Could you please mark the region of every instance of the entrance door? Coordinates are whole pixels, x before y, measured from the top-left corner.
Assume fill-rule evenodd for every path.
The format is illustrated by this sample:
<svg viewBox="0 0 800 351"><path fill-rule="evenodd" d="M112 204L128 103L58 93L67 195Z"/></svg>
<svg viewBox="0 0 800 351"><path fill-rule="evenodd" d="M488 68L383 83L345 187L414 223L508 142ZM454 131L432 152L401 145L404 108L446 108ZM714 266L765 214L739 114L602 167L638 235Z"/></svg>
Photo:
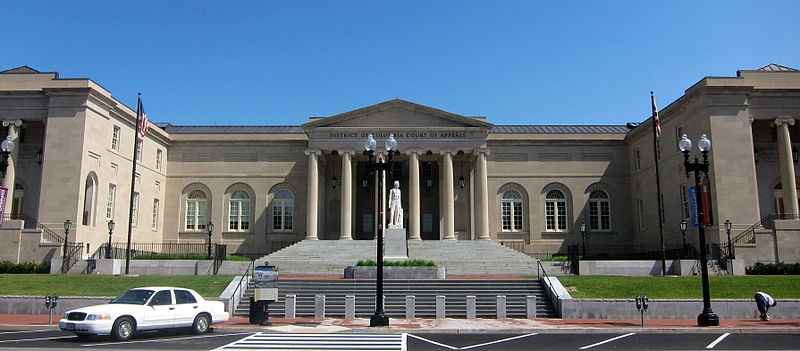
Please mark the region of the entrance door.
<svg viewBox="0 0 800 351"><path fill-rule="evenodd" d="M420 209L421 213L420 222L420 233L423 240L440 240L439 225L439 171L437 162L427 161L421 162L420 197Z"/></svg>
<svg viewBox="0 0 800 351"><path fill-rule="evenodd" d="M356 211L355 226L355 230L353 234L353 239L360 240L370 240L374 239L375 221L375 179L374 174L369 174L367 171L368 162L364 161L360 161L357 166L357 183L353 191L357 192L356 199L356 205L354 209Z"/></svg>

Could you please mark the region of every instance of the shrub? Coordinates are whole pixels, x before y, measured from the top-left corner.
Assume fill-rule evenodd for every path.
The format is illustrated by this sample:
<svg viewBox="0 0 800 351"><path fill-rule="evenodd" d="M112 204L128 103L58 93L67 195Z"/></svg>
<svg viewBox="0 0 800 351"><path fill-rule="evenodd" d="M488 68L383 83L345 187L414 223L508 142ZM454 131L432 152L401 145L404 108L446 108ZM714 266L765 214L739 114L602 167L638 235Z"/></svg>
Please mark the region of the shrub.
<svg viewBox="0 0 800 351"><path fill-rule="evenodd" d="M434 267L436 266L433 261L425 260L404 260L400 261L384 261L384 266L391 267ZM363 266L368 267L377 266L376 262L372 260L361 260L357 262L356 266Z"/></svg>
<svg viewBox="0 0 800 351"><path fill-rule="evenodd" d="M768 264L764 264L759 262L752 266L746 268L746 274L751 275L800 275L800 263L787 264L787 263Z"/></svg>
<svg viewBox="0 0 800 351"><path fill-rule="evenodd" d="M547 258L541 260L543 261L547 261L564 262L569 261L569 256L565 255L554 255Z"/></svg>
<svg viewBox="0 0 800 351"><path fill-rule="evenodd" d="M31 262L24 262L19 264L8 261L0 261L0 274L50 274L50 263L44 261L39 263Z"/></svg>

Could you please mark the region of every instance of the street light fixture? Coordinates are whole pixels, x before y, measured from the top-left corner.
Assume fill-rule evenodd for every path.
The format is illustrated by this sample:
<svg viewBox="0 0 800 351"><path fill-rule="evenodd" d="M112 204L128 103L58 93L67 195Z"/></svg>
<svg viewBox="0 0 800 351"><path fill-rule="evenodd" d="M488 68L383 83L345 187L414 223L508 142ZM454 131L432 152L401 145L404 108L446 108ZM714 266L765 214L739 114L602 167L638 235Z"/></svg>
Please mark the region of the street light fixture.
<svg viewBox="0 0 800 351"><path fill-rule="evenodd" d="M208 241L207 250L207 254L209 261L211 258L211 248L212 236L214 225L211 221L207 225Z"/></svg>
<svg viewBox="0 0 800 351"><path fill-rule="evenodd" d="M383 257L383 241L384 231L383 218L378 219L381 212L376 203L375 214L376 223L378 223L376 237L377 237L376 254L377 258L376 283L375 311L370 320L370 327L389 326L389 320L384 311L383 294L383 268L384 264ZM390 134L384 145L387 152L387 162L374 162L377 143L372 134L369 134L368 138L364 145L364 153L368 158L368 173L378 172L383 172L388 171L390 180L392 173L394 156L397 152L398 143L393 134ZM377 195L379 186L377 173L376 173L376 183L375 190Z"/></svg>
<svg viewBox="0 0 800 351"><path fill-rule="evenodd" d="M682 234L682 241L683 245L682 246L683 250L682 251L685 259L687 255L688 257L688 249L686 241L686 233L688 224L685 218L680 223L680 227Z"/></svg>
<svg viewBox="0 0 800 351"><path fill-rule="evenodd" d="M8 165L8 159L11 153L15 149L15 144L10 134L0 144L0 177L5 178L6 173Z"/></svg>
<svg viewBox="0 0 800 351"><path fill-rule="evenodd" d="M699 236L701 273L703 296L703 309L701 313L697 318L698 326L719 326L719 317L713 311L711 307L707 260L707 254L704 221L704 208L702 198L703 177L708 177L709 166L708 153L711 149L711 142L704 133L702 134L698 142L698 149L702 155L702 161L699 162L696 155L691 163L689 160L689 154L692 145L692 141L684 133L677 145L684 156L684 165L687 177L688 179L690 171L694 173L695 187L695 194L697 206L697 221Z"/></svg>
<svg viewBox="0 0 800 351"><path fill-rule="evenodd" d="M728 247L728 258L730 259L734 259L734 253L731 238L732 223L729 218L724 223L724 227L727 235Z"/></svg>
<svg viewBox="0 0 800 351"><path fill-rule="evenodd" d="M586 256L587 255L586 250L586 224L582 222L579 228L582 239L582 241L583 255Z"/></svg>
<svg viewBox="0 0 800 351"><path fill-rule="evenodd" d="M111 244L112 240L112 236L115 224L113 220L109 220L108 222L108 226L109 234L106 252L105 258L107 259L111 259L112 258L111 249L112 251L112 246Z"/></svg>
<svg viewBox="0 0 800 351"><path fill-rule="evenodd" d="M61 269L62 273L67 273L67 266L68 268L67 260L68 260L67 256L68 236L72 223L69 219L64 222L64 232L65 230L64 238L64 242L62 256L62 265Z"/></svg>

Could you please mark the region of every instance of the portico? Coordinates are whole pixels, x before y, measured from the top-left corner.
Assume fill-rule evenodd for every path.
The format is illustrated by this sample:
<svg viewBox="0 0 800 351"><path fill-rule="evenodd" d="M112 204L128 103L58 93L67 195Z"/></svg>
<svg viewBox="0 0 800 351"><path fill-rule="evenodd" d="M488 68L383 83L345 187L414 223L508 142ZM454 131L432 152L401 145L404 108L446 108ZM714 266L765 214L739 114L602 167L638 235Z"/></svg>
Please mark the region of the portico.
<svg viewBox="0 0 800 351"><path fill-rule="evenodd" d="M308 208L324 208L324 210L308 211L306 240L329 239L333 240L370 239L374 238L374 183L366 177L366 157L362 154L364 141L370 133L381 142L392 133L400 144L400 154L395 160L395 166L387 185L396 180L400 182L403 195L403 208L409 209L403 225L408 229L408 240L451 240L488 239L488 198L486 162L486 140L492 124L478 118L466 117L401 100L391 100L384 103L326 118L314 119L303 126L308 139Z"/></svg>

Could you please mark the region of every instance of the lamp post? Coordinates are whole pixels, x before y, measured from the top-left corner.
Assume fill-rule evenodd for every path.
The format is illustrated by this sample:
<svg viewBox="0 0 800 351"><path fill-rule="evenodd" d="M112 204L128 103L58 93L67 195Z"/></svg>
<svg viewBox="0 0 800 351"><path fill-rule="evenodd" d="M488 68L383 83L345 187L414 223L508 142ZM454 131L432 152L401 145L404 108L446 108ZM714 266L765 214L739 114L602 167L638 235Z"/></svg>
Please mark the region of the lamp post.
<svg viewBox="0 0 800 351"><path fill-rule="evenodd" d="M111 243L112 241L112 236L115 224L113 220L109 220L108 222L108 226L109 234L106 252L105 258L107 259L111 259L112 257L111 251L112 247Z"/></svg>
<svg viewBox="0 0 800 351"><path fill-rule="evenodd" d="M719 326L719 317L712 311L710 300L710 293L707 262L707 254L704 221L704 211L701 191L703 184L703 177L707 177L709 169L708 153L711 148L711 142L705 134L701 135L697 146L702 155L702 161L698 161L696 155L691 163L689 159L689 153L693 142L684 134L679 141L678 146L684 156L684 165L687 177L688 179L690 171L694 173L695 187L695 198L697 205L697 221L699 236L701 273L703 296L703 309L701 313L697 318L698 326Z"/></svg>
<svg viewBox="0 0 800 351"><path fill-rule="evenodd" d="M65 233L64 238L64 242L62 256L62 265L61 269L62 273L67 273L67 260L68 260L67 256L68 236L72 223L69 219L64 222L64 229Z"/></svg>
<svg viewBox="0 0 800 351"><path fill-rule="evenodd" d="M729 218L724 223L724 227L726 231L727 236L728 248L728 258L730 259L734 259L734 252L731 239L731 235L732 223Z"/></svg>
<svg viewBox="0 0 800 351"><path fill-rule="evenodd" d="M376 213L375 217L378 224L376 236L377 237L376 252L377 260L376 283L375 311L370 320L370 327L389 326L389 318L384 314L383 291L383 249L384 221L382 214L376 203ZM364 146L364 153L368 158L368 172L389 171L390 180L392 173L392 165L394 156L397 152L397 141L391 133L385 143L385 148L387 152L387 162L372 162L375 158L375 151L377 143L372 134L370 134ZM377 176L375 189L376 193L380 190ZM379 221L379 215L381 216Z"/></svg>
<svg viewBox="0 0 800 351"><path fill-rule="evenodd" d="M687 226L688 224L685 218L680 223L680 227L682 234L682 244L683 242L682 248L682 252L683 258L687 258L685 257L688 256L688 250L686 240L686 236Z"/></svg>
<svg viewBox="0 0 800 351"><path fill-rule="evenodd" d="M207 249L207 254L209 261L211 258L211 248L212 236L214 225L211 221L207 225L208 240Z"/></svg>
<svg viewBox="0 0 800 351"><path fill-rule="evenodd" d="M0 144L0 177L5 178L6 173L8 165L8 159L11 153L15 149L15 144L10 134Z"/></svg>
<svg viewBox="0 0 800 351"><path fill-rule="evenodd" d="M587 255L586 250L586 224L584 223L582 223L579 228L580 234L581 234L582 242L583 255L585 256Z"/></svg>

